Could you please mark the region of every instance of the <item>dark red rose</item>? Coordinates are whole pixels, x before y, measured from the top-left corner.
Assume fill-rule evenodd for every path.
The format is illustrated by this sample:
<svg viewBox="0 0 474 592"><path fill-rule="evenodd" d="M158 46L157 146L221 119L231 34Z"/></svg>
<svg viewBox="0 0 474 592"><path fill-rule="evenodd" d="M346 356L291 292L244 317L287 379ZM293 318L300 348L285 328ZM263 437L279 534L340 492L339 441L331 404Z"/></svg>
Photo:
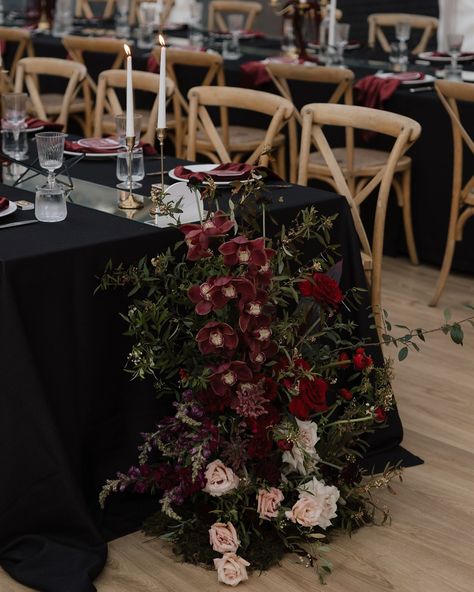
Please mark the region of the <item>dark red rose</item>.
<svg viewBox="0 0 474 592"><path fill-rule="evenodd" d="M302 295L307 297L311 297L324 308L328 308L337 309L344 298L337 282L325 273L321 273L315 272L312 277L312 280L305 280L299 283L299 288Z"/></svg>
<svg viewBox="0 0 474 592"><path fill-rule="evenodd" d="M386 421L387 415L385 411L382 407L377 407L374 412L374 417L376 422L381 423Z"/></svg>
<svg viewBox="0 0 474 592"><path fill-rule="evenodd" d="M353 357L353 364L355 369L361 371L373 364L372 356L366 356L364 348L357 348L355 353Z"/></svg>
<svg viewBox="0 0 474 592"><path fill-rule="evenodd" d="M311 414L328 410L326 395L327 395L327 382L321 378L313 375L311 378L301 378L298 383L298 387L299 395L293 397L289 404L289 410L291 414L302 420L307 420Z"/></svg>
<svg viewBox="0 0 474 592"><path fill-rule="evenodd" d="M352 400L353 396L353 394L349 389L345 388L341 388L339 391L339 395L344 399L347 401L348 401Z"/></svg>

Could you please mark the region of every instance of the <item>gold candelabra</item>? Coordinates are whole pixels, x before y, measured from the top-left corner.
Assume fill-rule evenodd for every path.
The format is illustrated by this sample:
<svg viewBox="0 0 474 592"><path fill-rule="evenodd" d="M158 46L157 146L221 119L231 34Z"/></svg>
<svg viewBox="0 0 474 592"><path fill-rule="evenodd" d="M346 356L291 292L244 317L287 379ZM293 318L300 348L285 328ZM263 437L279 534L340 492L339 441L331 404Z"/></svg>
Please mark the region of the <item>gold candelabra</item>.
<svg viewBox="0 0 474 592"><path fill-rule="evenodd" d="M164 175L164 143L166 136L166 128L156 128L156 136L158 140L160 148L160 190L157 193L155 189L152 188L151 197L154 205L150 209L150 215L155 218L155 223L157 223L158 210L156 200L155 194L158 193L161 198L162 198L165 192Z"/></svg>
<svg viewBox="0 0 474 592"><path fill-rule="evenodd" d="M128 173L128 194L124 191L120 193L119 206L120 209L129 210L135 210L143 207L143 203L137 200L133 194L133 152L135 144L135 135L131 136L126 136L125 140L127 149Z"/></svg>

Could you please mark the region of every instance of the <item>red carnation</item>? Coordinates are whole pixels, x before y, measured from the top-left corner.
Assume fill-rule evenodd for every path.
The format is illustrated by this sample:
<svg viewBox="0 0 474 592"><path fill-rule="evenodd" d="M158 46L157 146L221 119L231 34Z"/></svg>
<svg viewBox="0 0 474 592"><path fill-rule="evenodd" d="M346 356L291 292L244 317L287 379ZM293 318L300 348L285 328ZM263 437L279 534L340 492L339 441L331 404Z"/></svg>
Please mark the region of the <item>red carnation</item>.
<svg viewBox="0 0 474 592"><path fill-rule="evenodd" d="M239 264L263 266L267 263L267 256L265 250L263 238L251 240L244 236L237 236L237 237L223 244L219 247L219 251L224 257L224 264L230 266Z"/></svg>
<svg viewBox="0 0 474 592"><path fill-rule="evenodd" d="M357 348L353 358L354 369L361 371L368 367L373 365L373 361L371 356L365 354L364 348Z"/></svg>
<svg viewBox="0 0 474 592"><path fill-rule="evenodd" d="M200 351L205 355L215 353L226 355L229 355L238 346L238 338L231 326L225 323L221 323L214 321L210 321L198 332L196 338Z"/></svg>
<svg viewBox="0 0 474 592"><path fill-rule="evenodd" d="M326 274L317 272L313 274L311 281L308 279L300 282L299 287L301 294L306 297L312 297L317 303L326 308L337 309L343 298L343 294L336 281Z"/></svg>

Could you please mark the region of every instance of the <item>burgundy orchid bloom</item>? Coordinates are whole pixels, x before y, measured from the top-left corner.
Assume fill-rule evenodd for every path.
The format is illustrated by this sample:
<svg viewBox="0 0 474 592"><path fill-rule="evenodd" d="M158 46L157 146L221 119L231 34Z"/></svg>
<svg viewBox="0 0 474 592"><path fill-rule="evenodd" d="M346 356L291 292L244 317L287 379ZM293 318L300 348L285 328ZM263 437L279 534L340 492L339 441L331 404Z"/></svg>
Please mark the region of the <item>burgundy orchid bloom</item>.
<svg viewBox="0 0 474 592"><path fill-rule="evenodd" d="M261 318L264 313L264 309L267 302L267 294L260 290L256 297L250 300L246 301L241 300L239 303L240 314L239 321L239 326L242 332L247 332L249 324L252 320Z"/></svg>
<svg viewBox="0 0 474 592"><path fill-rule="evenodd" d="M203 222L202 226L203 230L207 236L222 236L226 234L233 228L234 222L223 212L219 210L213 214L212 214L210 218Z"/></svg>
<svg viewBox="0 0 474 592"><path fill-rule="evenodd" d="M196 338L200 351L205 355L219 353L227 355L235 350L238 344L238 338L231 326L225 323L221 323L214 321L210 321L198 332Z"/></svg>
<svg viewBox="0 0 474 592"><path fill-rule="evenodd" d="M237 236L237 237L223 244L219 247L219 251L224 257L224 264L230 266L239 264L263 266L267 263L267 256L265 252L264 239L262 238L251 240L244 236Z"/></svg>
<svg viewBox="0 0 474 592"><path fill-rule="evenodd" d="M270 261L276 253L276 251L269 248L264 249L267 261L263 266L252 264L249 265L247 275L256 282L257 286L261 288L266 288L270 285L273 274L270 263Z"/></svg>
<svg viewBox="0 0 474 592"><path fill-rule="evenodd" d="M215 310L223 308L229 300L240 297L241 301L245 302L255 297L255 289L252 283L248 280L244 278L235 278L231 276L226 276L215 279L214 287L210 295L214 311Z"/></svg>
<svg viewBox="0 0 474 592"><path fill-rule="evenodd" d="M184 224L180 226L180 230L185 234L185 241L188 247L187 259L191 261L195 261L203 258L213 256L209 248L209 239L213 237L225 235L233 226L234 224L222 211L218 211L202 224Z"/></svg>
<svg viewBox="0 0 474 592"><path fill-rule="evenodd" d="M208 278L208 280L200 285L193 285L188 291L188 297L195 305L195 312L199 315L207 315L213 308L211 300L211 291L215 281L215 278Z"/></svg>
<svg viewBox="0 0 474 592"><path fill-rule="evenodd" d="M218 395L224 397L230 395L234 386L239 382L251 382L253 375L249 367L243 361L232 361L218 366L210 378L210 385L213 391Z"/></svg>

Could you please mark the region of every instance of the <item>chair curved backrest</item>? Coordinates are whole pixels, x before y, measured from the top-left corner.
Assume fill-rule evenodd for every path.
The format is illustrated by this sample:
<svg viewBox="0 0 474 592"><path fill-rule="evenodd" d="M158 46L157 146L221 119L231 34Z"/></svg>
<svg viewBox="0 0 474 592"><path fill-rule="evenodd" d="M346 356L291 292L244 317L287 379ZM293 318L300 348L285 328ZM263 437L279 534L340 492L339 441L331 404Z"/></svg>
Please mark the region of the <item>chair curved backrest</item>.
<svg viewBox="0 0 474 592"><path fill-rule="evenodd" d="M175 4L175 0L161 0L161 5L162 7L159 15L160 19L160 27L163 27L167 22L170 16L172 10ZM131 0L129 14L129 25L135 25L139 24L139 7L142 2L150 2L150 0Z"/></svg>
<svg viewBox="0 0 474 592"><path fill-rule="evenodd" d="M57 123L61 123L66 128L71 104L76 97L82 83L86 77L87 71L85 66L72 61L58 58L38 57L29 57L20 59L17 66L17 71L15 81L15 92L22 92L25 85L26 86L32 106L38 118L46 120L48 119L41 97L37 77L42 75L49 76L54 76L69 79L64 93L59 115L56 120ZM86 110L90 110L92 106L86 102Z"/></svg>
<svg viewBox="0 0 474 592"><path fill-rule="evenodd" d="M126 55L124 49L124 40L107 37L88 37L72 35L63 36L62 42L70 58L74 61L85 65L84 60L83 52L100 53L110 54L115 56L111 69L117 69L123 67ZM95 94L97 91L97 84L88 73L87 80Z"/></svg>
<svg viewBox="0 0 474 592"><path fill-rule="evenodd" d="M342 100L347 104L352 104L353 100L352 88L354 73L346 68L309 66L276 62L269 62L266 66L267 72L281 95L294 103L289 83L287 81L302 81L317 84L325 84L335 87L328 100L329 103L337 103ZM294 115L289 123L290 173L290 181L296 183L298 160L298 138L296 122L302 124L301 113L295 109ZM346 129L346 146L349 153L347 160L350 168L353 163L353 132L351 127Z"/></svg>
<svg viewBox="0 0 474 592"><path fill-rule="evenodd" d="M427 45L430 38L437 30L439 20L435 17L415 14L395 13L374 13L369 15L367 19L369 27L368 36L368 43L369 47L375 47L376 39L378 40L383 50L387 53L391 52L390 44L383 30L384 27L394 27L399 23L409 23L412 29L422 29L423 31L421 38L418 44L411 50L413 54L417 54L426 50Z"/></svg>
<svg viewBox="0 0 474 592"><path fill-rule="evenodd" d="M474 86L470 83L445 80L436 80L435 85L436 91L451 120L453 139L453 167L451 209L447 241L442 267L433 298L430 302L430 306L435 306L440 298L448 277L450 270L456 242L462 240L464 226L467 220L474 215L474 173L464 182L464 159L466 154L470 152L471 156L471 163L474 152L474 140L467 131L462 122L458 105L458 101L465 103L474 103ZM471 164L470 171L474 170Z"/></svg>
<svg viewBox="0 0 474 592"><path fill-rule="evenodd" d="M337 192L344 196L349 204L357 233L360 240L363 257L372 261L371 288L373 311L380 327L380 311L381 272L385 219L389 194L397 164L400 159L418 138L421 132L421 126L414 120L401 115L381 110L349 105L331 104L307 104L301 111L303 123L302 130L298 184L307 185L309 156L313 142L320 152L332 176ZM353 195L341 168L332 151L323 130L323 126L350 127L393 137L395 141L385 164L357 194ZM371 245L359 214L359 205L378 188L377 205L374 223L372 244Z"/></svg>
<svg viewBox="0 0 474 592"><path fill-rule="evenodd" d="M185 119L189 111L188 102L180 88L180 77L176 67L184 66L202 71L203 76L200 86L206 86L214 84L224 86L225 82L223 65L224 61L220 54L189 50L177 48L169 48L167 51L167 75L175 83L175 91L173 95L173 109L175 121L175 137L176 155L181 158L182 154L185 131ZM158 64L160 60L160 48L156 47L152 52ZM226 117L221 110L221 118Z"/></svg>
<svg viewBox="0 0 474 592"><path fill-rule="evenodd" d="M34 51L31 39L31 36L29 31L25 29L13 27L0 27L0 42L9 43L16 43L17 47L10 65L8 80L8 85L12 88L15 77L18 61L25 56L32 57L34 56Z"/></svg>
<svg viewBox="0 0 474 592"><path fill-rule="evenodd" d="M232 108L252 111L269 116L271 119L263 140L248 158L246 162L250 164L260 164L267 167L269 161L268 150L273 147L274 139L293 114L294 108L291 102L284 98L273 94L255 90L232 87L219 87L202 86L192 88L188 93L189 107L187 158L194 161L196 157L196 147L197 131L200 127L206 135L213 147L218 158L223 163L232 162L227 148L228 142L228 131L224 130L223 137L219 134L208 112L207 107L222 107L226 109Z"/></svg>
<svg viewBox="0 0 474 592"><path fill-rule="evenodd" d="M228 32L229 28L224 17L225 14L242 14L246 16L243 27L244 31L252 29L256 17L262 10L262 3L254 1L228 0L213 0L209 3L208 24L209 31L217 30L221 32Z"/></svg>
<svg viewBox="0 0 474 592"><path fill-rule="evenodd" d="M94 12L90 5L89 0L76 0L75 7L75 16L79 18L83 17L89 19L95 18ZM101 15L104 18L110 18L113 16L115 8L116 0L95 0L96 4L99 1L104 3L104 9Z"/></svg>
<svg viewBox="0 0 474 592"><path fill-rule="evenodd" d="M111 115L115 116L123 113L123 109L117 96L116 89L125 89L127 84L126 80L127 75L125 70L104 70L99 76L94 129L94 135L100 137L102 134L102 120L107 101L110 108ZM149 118L145 134L141 137L143 142L153 144L155 137L158 108L159 75L154 73L134 70L132 74L132 84L135 91L151 92L155 97ZM174 91L174 84L171 80L167 78L166 96L171 97Z"/></svg>

